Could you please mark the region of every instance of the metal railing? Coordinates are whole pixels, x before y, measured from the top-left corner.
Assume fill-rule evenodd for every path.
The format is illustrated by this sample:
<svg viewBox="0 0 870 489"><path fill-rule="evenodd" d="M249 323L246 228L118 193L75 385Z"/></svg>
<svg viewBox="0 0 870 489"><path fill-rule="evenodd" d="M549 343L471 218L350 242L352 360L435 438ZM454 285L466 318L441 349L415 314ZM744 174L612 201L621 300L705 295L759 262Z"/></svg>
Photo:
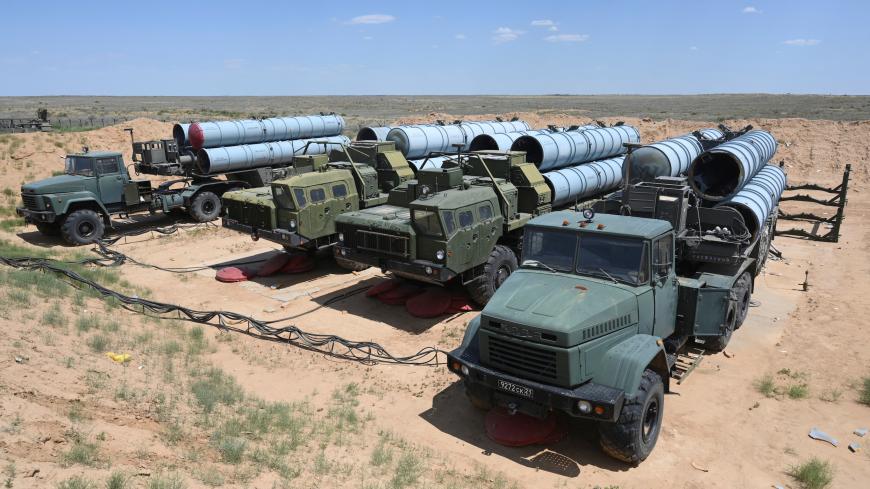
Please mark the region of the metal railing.
<svg viewBox="0 0 870 489"><path fill-rule="evenodd" d="M789 236L817 241L831 242L835 243L839 241L841 225L844 219L844 212L847 201L848 186L851 169L851 164L846 164L841 184L831 188L825 187L815 184L806 184L786 187L786 192L806 190L834 194L830 199L819 198L806 194L782 195L780 202L789 201L806 202L826 207L835 207L836 211L833 216L827 217L810 212L786 213L780 207L777 224L780 220L800 221L812 223L812 228L808 231L800 228L780 229L775 229L775 235ZM824 225L829 225L831 230L821 233L820 228Z"/></svg>

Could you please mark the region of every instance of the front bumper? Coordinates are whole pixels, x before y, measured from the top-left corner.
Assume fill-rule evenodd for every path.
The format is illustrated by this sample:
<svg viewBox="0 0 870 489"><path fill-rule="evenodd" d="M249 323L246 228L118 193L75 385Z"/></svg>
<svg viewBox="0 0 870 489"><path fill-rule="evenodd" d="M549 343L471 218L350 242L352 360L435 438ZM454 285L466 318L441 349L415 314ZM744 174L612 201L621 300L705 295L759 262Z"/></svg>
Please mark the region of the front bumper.
<svg viewBox="0 0 870 489"><path fill-rule="evenodd" d="M561 411L571 416L608 422L616 422L625 400L625 395L623 390L591 382L587 382L575 388L565 388L532 381L496 371L481 365L478 352L471 348L459 348L447 354L448 369L462 378L469 394L495 405L505 407L543 420L553 410ZM521 387L531 389L532 397L522 397L499 387L499 380ZM581 413L577 403L582 400L588 401L593 408L589 413ZM462 369L463 364L468 370L468 375L463 374ZM595 410L596 406L602 408L599 415Z"/></svg>
<svg viewBox="0 0 870 489"><path fill-rule="evenodd" d="M24 218L26 222L34 224L41 223L54 223L57 218L56 214L52 211L39 211L22 208L16 208L16 214L19 216Z"/></svg>
<svg viewBox="0 0 870 489"><path fill-rule="evenodd" d="M335 255L348 260L380 269L385 272L390 272L396 275L414 280L438 284L446 283L456 277L456 273L448 269L445 265L423 260L408 261L396 258L390 258L367 252L361 252L351 247L344 246L340 243L335 246L334 251Z"/></svg>
<svg viewBox="0 0 870 489"><path fill-rule="evenodd" d="M224 217L222 220L222 226L226 228L250 235L255 240L263 239L280 244L284 246L296 248L305 248L310 241L296 233L279 229L271 230L258 229L248 225L240 223L234 219Z"/></svg>

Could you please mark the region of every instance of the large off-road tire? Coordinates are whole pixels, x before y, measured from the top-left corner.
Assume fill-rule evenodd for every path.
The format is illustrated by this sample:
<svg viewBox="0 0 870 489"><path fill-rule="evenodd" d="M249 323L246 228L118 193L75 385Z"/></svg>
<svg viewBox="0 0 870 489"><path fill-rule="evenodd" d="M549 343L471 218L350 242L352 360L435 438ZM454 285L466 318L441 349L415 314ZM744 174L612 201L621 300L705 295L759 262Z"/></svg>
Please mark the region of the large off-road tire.
<svg viewBox="0 0 870 489"><path fill-rule="evenodd" d="M100 214L90 209L82 209L70 213L63 221L60 227L60 232L63 239L68 243L74 245L82 245L94 242L102 238L105 230L104 222Z"/></svg>
<svg viewBox="0 0 870 489"><path fill-rule="evenodd" d="M470 282L466 288L472 299L472 300L483 307L491 298L512 272L516 270L518 266L516 256L512 250L508 247L503 245L496 245L490 254L483 268L483 273Z"/></svg>
<svg viewBox="0 0 870 489"><path fill-rule="evenodd" d="M599 422L600 444L603 451L610 456L619 460L636 465L646 459L652 451L660 434L663 414L664 388L661 377L652 370L646 369L643 374L639 388L635 397L624 404L618 420L614 423L608 422Z"/></svg>
<svg viewBox="0 0 870 489"><path fill-rule="evenodd" d="M340 267L346 270L353 272L357 272L365 270L371 266L364 264L360 263L340 257L341 256L334 255L335 263Z"/></svg>
<svg viewBox="0 0 870 489"><path fill-rule="evenodd" d="M752 281L749 272L744 272L738 279L735 284L734 289L737 302L737 307L735 323L735 330L740 328L746 319L750 305L752 289Z"/></svg>
<svg viewBox="0 0 870 489"><path fill-rule="evenodd" d="M215 193L208 191L201 191L193 200L189 208L189 213L194 220L201 223L212 221L218 218L221 212L221 203L220 199Z"/></svg>
<svg viewBox="0 0 870 489"><path fill-rule="evenodd" d="M729 306L724 320L725 322L725 327L723 332L720 336L703 338L705 339L704 348L709 351L714 352L721 352L726 348L736 328L736 324L738 312L738 303L734 301L729 301Z"/></svg>
<svg viewBox="0 0 870 489"><path fill-rule="evenodd" d="M60 225L57 223L36 223L36 227L38 231L42 234L46 236L58 236L61 234Z"/></svg>

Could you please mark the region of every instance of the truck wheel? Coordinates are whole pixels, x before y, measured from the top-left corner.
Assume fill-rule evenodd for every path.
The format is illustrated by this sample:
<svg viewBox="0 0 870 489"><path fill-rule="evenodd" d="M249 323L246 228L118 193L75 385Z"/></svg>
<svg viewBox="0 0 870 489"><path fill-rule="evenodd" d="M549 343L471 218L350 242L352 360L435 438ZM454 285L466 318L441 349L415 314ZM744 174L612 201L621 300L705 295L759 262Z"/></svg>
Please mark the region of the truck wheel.
<svg viewBox="0 0 870 489"><path fill-rule="evenodd" d="M369 265L362 264L351 260L334 255L334 258L337 265L342 268L349 271L356 272L362 271L368 269Z"/></svg>
<svg viewBox="0 0 870 489"><path fill-rule="evenodd" d="M738 302L730 301L725 320L725 331L719 336L705 338L704 348L712 352L721 352L726 348L733 334L738 314Z"/></svg>
<svg viewBox="0 0 870 489"><path fill-rule="evenodd" d="M663 414L664 389L661 377L652 370L646 369L643 373L642 379L635 398L625 403L618 419L615 423L603 422L599 424L600 444L603 451L610 456L619 460L636 465L646 459L653 450L660 432Z"/></svg>
<svg viewBox="0 0 870 489"><path fill-rule="evenodd" d="M57 223L37 223L36 226L37 230L42 234L46 236L58 236L61 234L60 225Z"/></svg>
<svg viewBox="0 0 870 489"><path fill-rule="evenodd" d="M87 209L82 209L70 213L64 220L60 228L62 238L68 243L74 245L82 245L94 242L102 238L104 231L104 223L102 218L97 212Z"/></svg>
<svg viewBox="0 0 870 489"><path fill-rule="evenodd" d="M219 217L221 210L221 203L219 198L215 193L208 191L202 191L194 198L189 209L190 216L198 222L206 222L214 220Z"/></svg>
<svg viewBox="0 0 870 489"><path fill-rule="evenodd" d="M747 317L751 298L751 279L748 272L744 272L737 281L734 286L737 300L737 307L735 323L735 330L740 328Z"/></svg>
<svg viewBox="0 0 870 489"><path fill-rule="evenodd" d="M514 253L509 247L502 245L496 245L490 254L488 260L484 265L484 269L482 274L471 281L467 286L467 290L473 300L479 305L484 306L513 271L517 269L517 259Z"/></svg>

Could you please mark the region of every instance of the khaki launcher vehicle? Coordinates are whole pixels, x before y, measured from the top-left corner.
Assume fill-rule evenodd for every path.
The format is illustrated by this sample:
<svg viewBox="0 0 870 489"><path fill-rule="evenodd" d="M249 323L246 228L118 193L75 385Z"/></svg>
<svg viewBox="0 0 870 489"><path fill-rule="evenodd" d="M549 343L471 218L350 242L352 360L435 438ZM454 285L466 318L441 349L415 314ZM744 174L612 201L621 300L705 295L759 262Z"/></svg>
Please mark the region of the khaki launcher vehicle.
<svg viewBox="0 0 870 489"><path fill-rule="evenodd" d="M386 204L388 191L413 178L413 170L392 142L362 141L331 151L326 155L304 155L295 158L291 176L273 181L270 186L224 193L223 202L226 212L222 222L224 227L248 234L254 239L263 239L283 245L288 250L314 251L332 246L339 239L334 225L336 218L344 213ZM340 259L336 260L340 265L353 269L360 269L357 265Z"/></svg>
<svg viewBox="0 0 870 489"><path fill-rule="evenodd" d="M448 368L462 379L472 404L485 408L497 406L543 419L554 411L598 422L602 450L617 459L636 464L646 459L657 442L662 422L664 397L673 379L679 383L701 361L703 350L691 346L700 343L708 350L721 351L747 317L754 281L765 261L775 225L776 207L757 231L751 233L742 215L732 207L705 207L682 178L660 177L656 181L636 184L595 205L595 212L558 211L531 220L525 228L522 265L497 291L479 315L470 322L460 346L448 354Z"/></svg>
<svg viewBox="0 0 870 489"><path fill-rule="evenodd" d="M387 205L343 214L336 219L339 241L333 251L339 259L352 261L362 266L375 266L403 277L431 283L442 284L455 279L461 280L475 301L484 305L505 279L516 269L523 228L534 217L551 211L551 190L534 164L527 163L523 152L479 151L462 155L448 161L440 168L422 168L417 174L417 178L391 191Z"/></svg>

